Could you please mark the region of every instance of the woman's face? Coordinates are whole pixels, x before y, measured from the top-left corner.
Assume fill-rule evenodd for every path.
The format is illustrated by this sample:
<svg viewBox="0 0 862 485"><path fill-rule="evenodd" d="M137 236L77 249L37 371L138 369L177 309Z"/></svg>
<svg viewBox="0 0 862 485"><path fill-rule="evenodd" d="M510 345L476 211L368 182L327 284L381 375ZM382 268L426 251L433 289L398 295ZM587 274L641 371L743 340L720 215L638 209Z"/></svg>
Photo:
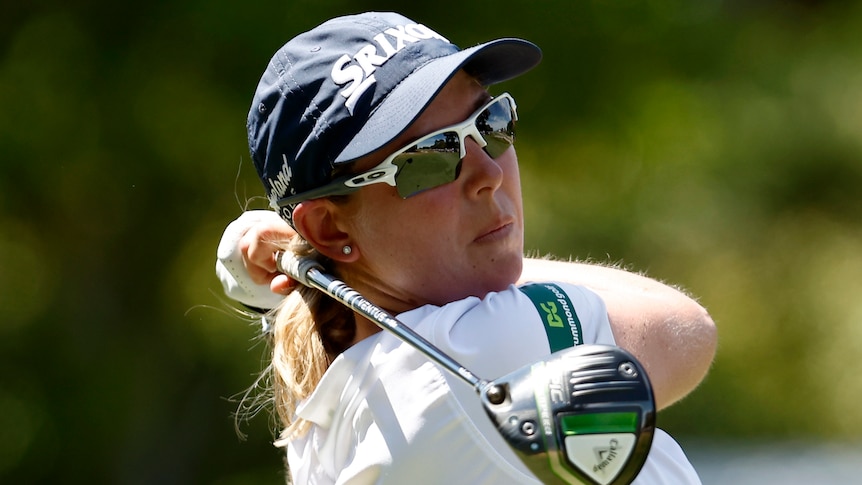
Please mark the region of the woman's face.
<svg viewBox="0 0 862 485"><path fill-rule="evenodd" d="M489 292L502 290L517 280L522 268L523 240L523 216L519 172L515 150L511 147L494 160L470 137L466 137L466 153L458 178L452 182L404 199L388 184L374 184L363 188L352 195L344 208L349 213L350 239L358 260L341 268L344 279L376 303L393 311L404 311L428 303L440 305L469 296L484 296ZM371 168L392 152L421 136L464 120L489 100L489 94L472 78L460 71L404 134L378 152L357 162L356 173Z"/></svg>

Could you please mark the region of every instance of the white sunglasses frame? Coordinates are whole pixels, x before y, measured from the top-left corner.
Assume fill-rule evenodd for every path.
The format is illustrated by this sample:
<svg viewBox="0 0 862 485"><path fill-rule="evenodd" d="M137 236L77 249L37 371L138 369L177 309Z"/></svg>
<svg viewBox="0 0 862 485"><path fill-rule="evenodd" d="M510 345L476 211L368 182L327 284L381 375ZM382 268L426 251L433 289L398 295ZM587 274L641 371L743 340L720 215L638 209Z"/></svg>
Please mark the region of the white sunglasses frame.
<svg viewBox="0 0 862 485"><path fill-rule="evenodd" d="M388 156L378 165L364 172L340 178L318 188L299 194L277 200L275 206L282 207L303 201L337 195L344 195L354 192L362 187L378 183L385 183L393 187L397 186L395 177L400 168L392 162L397 157L425 140L447 132L455 132L459 135L460 161L466 156L465 140L468 135L482 148L486 148L487 143L477 127L476 122L480 115L492 105L506 99L510 104L513 122L518 120L516 102L509 93L503 93L491 99L466 119L462 122L445 127L423 136L411 142Z"/></svg>

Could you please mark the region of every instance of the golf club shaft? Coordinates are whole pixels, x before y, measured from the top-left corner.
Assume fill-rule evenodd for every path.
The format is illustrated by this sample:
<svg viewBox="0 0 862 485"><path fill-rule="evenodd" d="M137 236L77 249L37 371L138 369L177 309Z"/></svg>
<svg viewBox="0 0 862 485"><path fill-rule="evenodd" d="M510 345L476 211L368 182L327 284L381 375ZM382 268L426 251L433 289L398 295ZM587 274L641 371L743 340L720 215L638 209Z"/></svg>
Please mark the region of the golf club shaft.
<svg viewBox="0 0 862 485"><path fill-rule="evenodd" d="M318 289L376 324L383 329L391 332L423 354L472 386L478 392L489 382L479 378L469 370L407 326L396 319L387 312L369 301L345 283L323 272L322 266L316 261L310 258L301 258L290 252L277 252L276 259L278 269L306 286Z"/></svg>

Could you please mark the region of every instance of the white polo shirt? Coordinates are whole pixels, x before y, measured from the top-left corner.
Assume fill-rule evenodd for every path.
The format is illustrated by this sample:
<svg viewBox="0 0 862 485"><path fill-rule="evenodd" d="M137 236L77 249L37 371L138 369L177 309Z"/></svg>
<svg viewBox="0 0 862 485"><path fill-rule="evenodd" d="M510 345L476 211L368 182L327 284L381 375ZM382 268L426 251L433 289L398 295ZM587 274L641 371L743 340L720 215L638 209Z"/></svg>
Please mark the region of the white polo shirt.
<svg viewBox="0 0 862 485"><path fill-rule="evenodd" d="M539 483L508 446L488 418L474 389L386 331L361 341L336 358L313 393L297 410L298 415L314 424L305 436L288 442L287 457L293 484L532 484ZM535 304L515 286L481 299L472 297L440 307L426 306L398 315L399 319L481 378L492 380L548 356L551 352L549 338ZM635 484L700 484L699 478L677 443L667 434L657 428L649 457ZM594 293L577 285L557 284L568 296L580 321L582 343L615 344L603 301Z"/></svg>

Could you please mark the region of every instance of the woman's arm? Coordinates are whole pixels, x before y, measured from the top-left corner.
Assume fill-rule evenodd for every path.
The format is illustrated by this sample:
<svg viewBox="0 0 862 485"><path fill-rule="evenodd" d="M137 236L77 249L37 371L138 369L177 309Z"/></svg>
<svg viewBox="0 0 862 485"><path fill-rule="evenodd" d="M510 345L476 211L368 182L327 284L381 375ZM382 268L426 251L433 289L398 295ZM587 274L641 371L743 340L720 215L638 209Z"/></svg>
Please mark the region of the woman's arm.
<svg viewBox="0 0 862 485"><path fill-rule="evenodd" d="M644 276L604 265L525 258L521 281L560 281L585 286L596 292L605 301L611 326L617 345L633 353L646 368L653 386L658 408L662 409L681 399L698 386L708 371L716 352L717 336L715 324L705 309L693 299L681 291Z"/></svg>

